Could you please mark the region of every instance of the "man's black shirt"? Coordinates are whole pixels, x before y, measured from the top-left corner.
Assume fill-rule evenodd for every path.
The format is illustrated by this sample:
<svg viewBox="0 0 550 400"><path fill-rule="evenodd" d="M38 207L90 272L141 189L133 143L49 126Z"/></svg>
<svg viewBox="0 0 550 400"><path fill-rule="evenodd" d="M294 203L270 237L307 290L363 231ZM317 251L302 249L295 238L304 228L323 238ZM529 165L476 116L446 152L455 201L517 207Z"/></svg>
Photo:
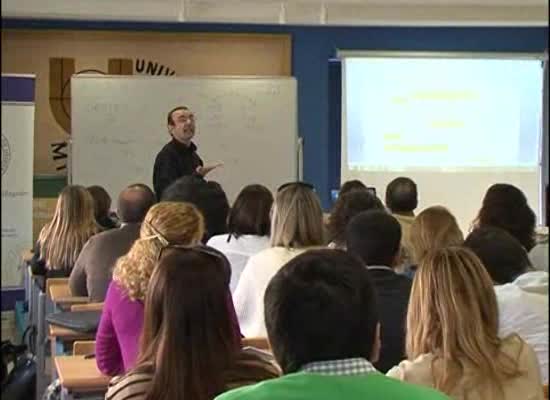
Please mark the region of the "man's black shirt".
<svg viewBox="0 0 550 400"><path fill-rule="evenodd" d="M157 155L155 161L153 175L153 184L156 195L159 202L163 191L173 182L180 177L187 175L195 175L197 166L203 166L203 162L196 152L197 148L193 142L188 147L173 138L172 141L165 145Z"/></svg>

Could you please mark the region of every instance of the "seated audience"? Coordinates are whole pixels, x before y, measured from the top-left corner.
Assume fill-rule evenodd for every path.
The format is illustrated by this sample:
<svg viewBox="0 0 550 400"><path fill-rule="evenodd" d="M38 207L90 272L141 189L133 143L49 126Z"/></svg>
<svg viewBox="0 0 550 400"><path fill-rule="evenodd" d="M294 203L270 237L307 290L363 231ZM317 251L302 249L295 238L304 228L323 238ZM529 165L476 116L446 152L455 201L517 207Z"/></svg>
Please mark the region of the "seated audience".
<svg viewBox="0 0 550 400"><path fill-rule="evenodd" d="M237 197L229 213L228 222L228 233L215 236L208 241L208 245L221 251L229 260L232 271L230 288L233 293L235 289L239 279L249 257L269 247L270 213L273 202L273 194L263 185L249 185L242 190Z"/></svg>
<svg viewBox="0 0 550 400"><path fill-rule="evenodd" d="M30 262L32 273L36 275L41 275L47 277L68 277L80 252L89 238L99 232L100 228L94 217L94 205L92 196L84 187L76 185L69 185L64 188L59 195L52 220L42 228L33 251L33 256ZM44 282L40 282L40 286L44 289Z"/></svg>
<svg viewBox="0 0 550 400"><path fill-rule="evenodd" d="M399 254L401 238L401 228L398 220L384 210L372 210L361 213L353 218L348 225L346 233L347 250L351 253L357 255L367 267L376 291L378 307L381 325L381 340L382 344L378 361L374 363L376 369L384 373L405 358L405 321L411 286L411 280L404 276L397 274L394 269L399 264Z"/></svg>
<svg viewBox="0 0 550 400"><path fill-rule="evenodd" d="M473 224L474 228L488 226L494 226L505 230L517 239L528 252L535 246L535 234L536 218L535 214L528 204L527 199L523 192L515 186L508 184L493 184L487 191L484 197L481 208Z"/></svg>
<svg viewBox="0 0 550 400"><path fill-rule="evenodd" d="M104 188L100 186L95 185L87 188L94 200L95 218L99 225L105 230L113 229L117 227L117 222L111 218L110 209L112 201L110 196Z"/></svg>
<svg viewBox="0 0 550 400"><path fill-rule="evenodd" d="M218 183L211 181L205 181L204 179L194 176L185 176L172 183L169 187L164 190L161 200L166 201L187 202L195 205L201 212L205 218L206 228L202 243L206 243L212 236L223 234L227 232L227 218L229 210L229 203L225 193L222 188Z"/></svg>
<svg viewBox="0 0 550 400"><path fill-rule="evenodd" d="M118 258L126 254L139 235L141 223L149 209L155 202L155 196L151 189L145 185L135 184L128 187L120 193L118 201L118 214L122 223L120 228L100 233L90 238L79 255L70 276L70 288L73 296L87 296L91 302L103 302L112 276L112 270Z"/></svg>
<svg viewBox="0 0 550 400"><path fill-rule="evenodd" d="M407 317L406 347L408 359L389 371L387 375L408 382L436 388L456 400L542 400L542 384L536 356L531 347L515 334L502 338L498 337L498 313L497 302L491 279L478 257L471 250L461 247L449 247L432 251L422 259L413 282Z"/></svg>
<svg viewBox="0 0 550 400"><path fill-rule="evenodd" d="M138 340L142 330L143 318L143 304L148 284L161 249L169 244L196 245L204 234L204 224L202 216L196 207L188 203L162 202L150 208L140 228L140 237L134 243L128 253L117 260L113 273L113 279L109 285L101 318L96 337L96 359L98 368L103 374L111 376L123 373L134 366L137 354Z"/></svg>
<svg viewBox="0 0 550 400"><path fill-rule="evenodd" d="M247 337L259 336L266 337L263 302L264 293L269 281L282 266L291 259L311 247L323 245L322 211L318 197L309 185L301 182L296 182L285 185L278 191L273 207L271 223L271 247L250 257L242 273L234 293L235 307L243 334Z"/></svg>
<svg viewBox="0 0 550 400"><path fill-rule="evenodd" d="M225 298L229 293L230 268L227 259L215 250L201 247L181 248L170 246L164 250L150 280L145 301L145 315L138 360L136 366L124 376L113 379L106 395L106 400L191 399L209 400L227 390L277 377L281 374L270 358L251 348L242 348L240 335L236 335L233 322L234 309L230 310Z"/></svg>
<svg viewBox="0 0 550 400"><path fill-rule="evenodd" d="M344 182L341 186L339 192L339 196L340 196L353 191L360 191L367 190L367 186L362 182L359 180L351 180Z"/></svg>
<svg viewBox="0 0 550 400"><path fill-rule="evenodd" d="M398 177L391 181L386 188L385 202L387 207L398 221L400 223L402 231L401 256L401 264L406 267L410 266L413 262L411 254L410 234L411 226L415 217L414 211L418 205L418 198L417 187L414 181L407 177Z"/></svg>
<svg viewBox="0 0 550 400"><path fill-rule="evenodd" d="M339 196L335 204L329 217L328 225L329 245L330 248L336 248L345 249L345 234L346 226L353 217L363 211L374 209L385 210L382 203L376 196L365 190L355 190Z"/></svg>
<svg viewBox="0 0 550 400"><path fill-rule="evenodd" d="M370 280L368 271L357 259L342 251L327 249L307 252L294 258L275 274L265 293L265 311L267 330L273 353L285 376L244 388L237 389L219 396L216 400L253 400L257 399L298 400L316 399L375 400L387 399L398 400L440 400L448 398L432 389L408 384L387 378L373 367L372 361L376 360L379 347L379 333L375 291Z"/></svg>
<svg viewBox="0 0 550 400"><path fill-rule="evenodd" d="M440 206L432 206L422 211L414 220L411 226L410 233L410 245L411 255L414 262L412 266L407 270L406 274L411 277L414 276L417 266L428 252L449 246L458 246L462 244L464 239L455 217L451 214L449 210Z"/></svg>
<svg viewBox="0 0 550 400"><path fill-rule="evenodd" d="M515 332L532 347L537 355L542 377L543 383L548 383L548 355L549 333L548 315L549 309L548 284L548 273L543 271L535 271L532 267L524 248L516 239L504 230L493 227L477 228L469 234L465 241L464 245L472 250L481 260L493 281L497 298L499 313L499 333L502 338L511 333Z"/></svg>

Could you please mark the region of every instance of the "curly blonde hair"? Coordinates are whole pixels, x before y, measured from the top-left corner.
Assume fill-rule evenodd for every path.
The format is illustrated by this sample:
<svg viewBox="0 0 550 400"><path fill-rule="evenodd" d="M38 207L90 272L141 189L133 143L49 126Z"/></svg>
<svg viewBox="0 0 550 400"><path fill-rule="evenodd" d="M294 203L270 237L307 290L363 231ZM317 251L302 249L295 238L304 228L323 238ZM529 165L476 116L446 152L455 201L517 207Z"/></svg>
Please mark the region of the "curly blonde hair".
<svg viewBox="0 0 550 400"><path fill-rule="evenodd" d="M176 202L160 202L152 207L148 212L141 226L139 239L133 245L128 253L118 259L113 271L113 280L119 284L126 292L130 299L143 301L149 281L157 261L160 250L170 244L176 244L191 245L199 242L204 234L204 218L198 209L190 203Z"/></svg>

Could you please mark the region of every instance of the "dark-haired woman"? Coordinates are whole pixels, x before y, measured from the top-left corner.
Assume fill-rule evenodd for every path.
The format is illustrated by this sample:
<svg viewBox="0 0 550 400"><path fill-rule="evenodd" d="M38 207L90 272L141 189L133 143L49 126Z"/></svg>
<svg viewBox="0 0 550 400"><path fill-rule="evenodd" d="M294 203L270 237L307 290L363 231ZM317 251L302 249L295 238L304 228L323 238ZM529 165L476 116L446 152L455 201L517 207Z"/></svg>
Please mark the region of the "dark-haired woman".
<svg viewBox="0 0 550 400"><path fill-rule="evenodd" d="M279 376L279 370L272 362L270 357L254 349L241 347L240 337L236 334L232 317L234 311L226 296L229 290L229 271L226 258L214 249L203 247L167 247L160 253L160 260L151 277L145 301L145 316L138 360L135 368L122 377L113 379L106 395L106 400L157 400L161 399L180 400L210 400L224 391Z"/></svg>
<svg viewBox="0 0 550 400"><path fill-rule="evenodd" d="M240 276L250 256L255 254L269 247L270 219L270 212L273 202L273 195L265 186L255 184L246 186L238 195L228 216L228 233L214 236L208 241L208 245L219 250L228 258L232 271L230 286L232 293L237 285Z"/></svg>

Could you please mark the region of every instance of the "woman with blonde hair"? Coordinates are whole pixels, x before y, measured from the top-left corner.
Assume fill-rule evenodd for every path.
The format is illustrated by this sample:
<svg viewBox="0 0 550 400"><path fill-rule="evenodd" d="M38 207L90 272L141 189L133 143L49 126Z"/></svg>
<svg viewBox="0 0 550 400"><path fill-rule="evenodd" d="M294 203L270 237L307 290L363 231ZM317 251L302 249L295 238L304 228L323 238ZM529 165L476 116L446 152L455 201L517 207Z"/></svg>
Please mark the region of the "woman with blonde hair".
<svg viewBox="0 0 550 400"><path fill-rule="evenodd" d="M432 206L424 210L416 216L411 226L409 240L413 263L407 270L406 273L409 277L413 277L418 265L427 253L448 246L458 246L462 244L464 240L463 234L458 225L456 219L447 208L440 206Z"/></svg>
<svg viewBox="0 0 550 400"><path fill-rule="evenodd" d="M60 192L52 220L42 228L35 246L33 257L30 263L33 274L47 277L64 277L69 275L80 252L89 238L99 232L100 228L94 217L94 204L92 196L84 187L76 185L68 185Z"/></svg>
<svg viewBox="0 0 550 400"><path fill-rule="evenodd" d="M123 373L133 367L137 354L139 337L142 331L143 317L143 303L147 290L148 284L161 249L171 244L186 245L194 245L199 243L204 233L204 220L202 215L194 205L188 203L172 202L161 202L150 208L140 228L140 236L126 255L118 259L113 272L113 277L106 294L105 303L96 337L96 359L99 370L106 375L112 376Z"/></svg>
<svg viewBox="0 0 550 400"><path fill-rule="evenodd" d="M542 400L542 383L535 353L519 336L513 334L501 339L498 335L499 324L497 302L491 278L476 255L471 250L461 247L447 247L428 254L423 258L413 282L407 317L406 351L408 359L389 371L388 376L413 383L433 387L447 394L455 400Z"/></svg>
<svg viewBox="0 0 550 400"><path fill-rule="evenodd" d="M270 280L281 267L291 259L309 248L322 246L324 242L322 211L319 200L311 185L301 182L294 182L283 185L278 190L272 210L270 247L250 257L242 273L234 293L235 306L242 332L247 337L255 336L266 337L267 334L264 319L263 299L265 290Z"/></svg>

